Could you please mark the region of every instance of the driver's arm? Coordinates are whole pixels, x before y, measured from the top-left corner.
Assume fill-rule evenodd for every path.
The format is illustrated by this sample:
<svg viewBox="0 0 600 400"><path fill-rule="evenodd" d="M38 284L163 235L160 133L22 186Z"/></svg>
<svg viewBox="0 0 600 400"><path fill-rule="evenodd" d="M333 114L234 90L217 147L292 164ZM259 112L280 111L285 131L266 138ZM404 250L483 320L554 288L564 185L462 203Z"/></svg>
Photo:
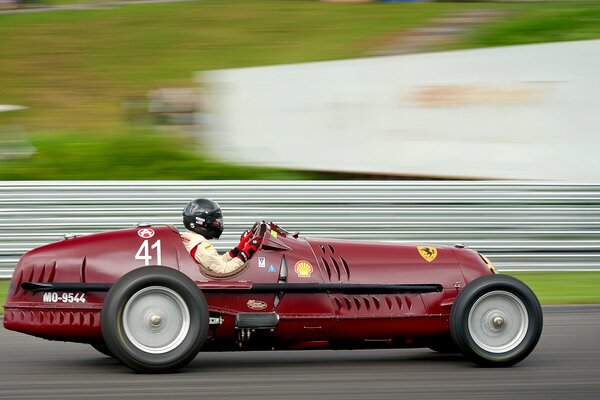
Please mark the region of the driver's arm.
<svg viewBox="0 0 600 400"><path fill-rule="evenodd" d="M220 255L210 242L205 242L198 245L195 252L194 257L202 266L218 273L229 273L243 266L244 262L238 257L231 258L229 254Z"/></svg>

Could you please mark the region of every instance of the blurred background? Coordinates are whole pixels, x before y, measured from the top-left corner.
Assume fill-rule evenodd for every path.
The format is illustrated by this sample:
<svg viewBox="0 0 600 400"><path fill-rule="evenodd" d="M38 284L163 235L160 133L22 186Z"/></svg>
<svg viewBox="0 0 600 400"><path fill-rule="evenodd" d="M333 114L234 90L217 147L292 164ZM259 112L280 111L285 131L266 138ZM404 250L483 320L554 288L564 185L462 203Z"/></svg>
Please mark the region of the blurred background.
<svg viewBox="0 0 600 400"><path fill-rule="evenodd" d="M600 174L600 159L595 154L600 124L595 114L600 94L600 44L600 5L598 1L487 2L262 0L198 1L129 1L104 3L99 0L3 0L0 4L0 180L99 179L309 179L391 178L595 180Z"/></svg>
<svg viewBox="0 0 600 400"><path fill-rule="evenodd" d="M29 337L17 337L0 327L2 398L78 397L153 398L282 398L399 398L557 398L598 399L600 272L600 134L600 0L531 1L189 0L0 0L0 306L4 300L15 264L31 248L62 239L65 233L82 235L127 227L139 222L181 225L181 209L192 197L207 197L219 201L225 216L225 234L216 244L221 252L236 244L241 231L261 219L271 220L300 235L436 245L461 243L485 253L500 272L512 274L529 284L544 305L545 332L536 353L516 369L470 368L462 358L417 349L397 352L303 352L276 354L219 354L198 356L195 372L158 377L122 373L115 363L75 344L49 343Z"/></svg>
<svg viewBox="0 0 600 400"><path fill-rule="evenodd" d="M287 228L310 235L441 244L467 243L489 255L502 271L585 271L584 282L595 282L578 302L596 299L600 264L600 175L598 103L600 95L600 1L475 1L161 0L120 1L82 0L0 0L0 275L8 277L21 254L32 248L61 238L64 232L84 234L122 227L136 222L179 223L181 207L192 197L216 198L225 210L227 229L219 249L232 245L240 231L257 219L276 219Z"/></svg>

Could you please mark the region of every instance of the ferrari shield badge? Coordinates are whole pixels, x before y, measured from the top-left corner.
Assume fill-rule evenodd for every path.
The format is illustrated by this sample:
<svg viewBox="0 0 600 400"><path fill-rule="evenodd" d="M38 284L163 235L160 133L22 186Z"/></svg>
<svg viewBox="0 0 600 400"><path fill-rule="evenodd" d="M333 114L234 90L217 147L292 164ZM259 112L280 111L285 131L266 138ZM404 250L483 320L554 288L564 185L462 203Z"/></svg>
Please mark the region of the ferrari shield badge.
<svg viewBox="0 0 600 400"><path fill-rule="evenodd" d="M436 258L438 253L436 248L435 247L423 246L418 246L417 248L418 250L420 255L428 262L432 262Z"/></svg>
<svg viewBox="0 0 600 400"><path fill-rule="evenodd" d="M308 261L304 260L300 260L295 264L294 269L294 270L300 278L309 278L311 275L313 271L313 267Z"/></svg>

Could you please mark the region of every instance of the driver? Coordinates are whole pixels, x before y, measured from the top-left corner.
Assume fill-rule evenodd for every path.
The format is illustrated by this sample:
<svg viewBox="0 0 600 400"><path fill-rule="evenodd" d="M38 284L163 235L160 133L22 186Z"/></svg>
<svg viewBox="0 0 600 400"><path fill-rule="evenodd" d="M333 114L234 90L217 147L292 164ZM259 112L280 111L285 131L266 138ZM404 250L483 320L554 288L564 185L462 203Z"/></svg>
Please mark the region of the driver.
<svg viewBox="0 0 600 400"><path fill-rule="evenodd" d="M227 253L220 255L210 242L213 238L218 239L223 231L222 212L217 202L207 199L196 199L189 202L183 211L183 222L188 231L181 234L183 244L194 259L204 267L214 272L221 273L229 273L243 266L257 250L262 239L258 236L254 237L252 232L247 230L242 233L239 244Z"/></svg>

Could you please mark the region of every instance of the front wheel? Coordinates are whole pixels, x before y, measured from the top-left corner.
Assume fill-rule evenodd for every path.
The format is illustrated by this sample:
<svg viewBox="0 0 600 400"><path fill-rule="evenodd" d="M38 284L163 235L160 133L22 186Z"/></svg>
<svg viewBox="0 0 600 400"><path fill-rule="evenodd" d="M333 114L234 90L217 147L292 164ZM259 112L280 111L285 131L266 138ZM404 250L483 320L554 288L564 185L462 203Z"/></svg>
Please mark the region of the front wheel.
<svg viewBox="0 0 600 400"><path fill-rule="evenodd" d="M176 270L167 267L151 266L136 269L126 274L114 284L107 295L102 309L101 322L102 335L109 351L122 363L139 372L153 373L174 371L186 365L197 355L207 336L209 320L208 308L202 292L187 276Z"/></svg>
<svg viewBox="0 0 600 400"><path fill-rule="evenodd" d="M539 301L530 288L516 278L504 275L487 275L474 280L459 293L453 305L450 318L450 330L453 339L464 355L479 365L504 367L514 365L528 356L535 347L541 335L543 324L543 315Z"/></svg>

